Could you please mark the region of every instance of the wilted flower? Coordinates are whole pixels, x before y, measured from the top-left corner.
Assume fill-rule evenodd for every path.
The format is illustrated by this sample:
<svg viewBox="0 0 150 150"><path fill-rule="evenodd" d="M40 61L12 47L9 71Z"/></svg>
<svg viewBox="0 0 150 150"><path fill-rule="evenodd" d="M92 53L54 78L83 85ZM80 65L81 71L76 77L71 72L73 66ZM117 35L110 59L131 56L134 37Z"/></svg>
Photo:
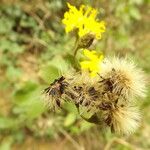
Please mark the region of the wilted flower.
<svg viewBox="0 0 150 150"><path fill-rule="evenodd" d="M88 34L92 34L94 35L96 39L100 39L103 32L105 32L105 23L104 21L100 21L97 19L96 18L98 12L97 11L97 10L89 6L81 5L79 9L79 10L74 6L73 6L68 3L67 4L69 8L69 12L68 10L64 15L64 19L62 21L65 26L65 29L67 33L74 30L74 29L78 29L78 36L81 37L82 37Z"/></svg>

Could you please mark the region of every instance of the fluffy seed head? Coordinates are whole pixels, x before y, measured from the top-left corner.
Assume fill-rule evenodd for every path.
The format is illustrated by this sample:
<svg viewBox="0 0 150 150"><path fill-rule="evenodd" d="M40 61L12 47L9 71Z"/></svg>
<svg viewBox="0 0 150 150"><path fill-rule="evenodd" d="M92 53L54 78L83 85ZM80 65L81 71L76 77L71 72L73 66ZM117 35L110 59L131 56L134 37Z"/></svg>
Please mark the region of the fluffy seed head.
<svg viewBox="0 0 150 150"><path fill-rule="evenodd" d="M146 88L145 87L146 82L144 73L143 72L143 71L136 67L136 66L133 62L133 61L128 60L125 58L126 59L121 58L117 58L113 57L115 58L105 60L102 71L101 70L101 75L106 78L110 78L113 84L113 92L122 94L126 99L130 98L134 96L144 97L145 95Z"/></svg>
<svg viewBox="0 0 150 150"><path fill-rule="evenodd" d="M134 132L139 126L139 121L140 123L141 116L138 109L136 107L132 107L126 106L124 107L120 107L116 108L108 113L109 115L107 116L107 120L109 120L110 118L110 120L109 124L113 132L114 131L115 133L124 134L130 134Z"/></svg>

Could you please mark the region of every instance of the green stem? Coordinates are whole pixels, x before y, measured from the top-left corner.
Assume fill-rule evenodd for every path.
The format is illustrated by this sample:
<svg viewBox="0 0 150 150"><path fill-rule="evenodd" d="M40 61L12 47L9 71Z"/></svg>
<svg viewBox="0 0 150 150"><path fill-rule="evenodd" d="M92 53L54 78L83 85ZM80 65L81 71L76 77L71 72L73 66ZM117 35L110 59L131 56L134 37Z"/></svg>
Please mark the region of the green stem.
<svg viewBox="0 0 150 150"><path fill-rule="evenodd" d="M76 56L77 52L79 49L78 45L79 41L79 37L77 36L76 38L75 45L73 49L74 53L74 59Z"/></svg>

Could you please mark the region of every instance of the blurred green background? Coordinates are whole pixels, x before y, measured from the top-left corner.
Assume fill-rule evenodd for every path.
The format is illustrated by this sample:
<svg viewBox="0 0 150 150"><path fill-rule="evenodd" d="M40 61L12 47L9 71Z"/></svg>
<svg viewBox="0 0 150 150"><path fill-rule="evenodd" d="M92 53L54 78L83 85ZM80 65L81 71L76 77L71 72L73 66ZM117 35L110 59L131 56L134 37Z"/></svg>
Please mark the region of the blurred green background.
<svg viewBox="0 0 150 150"><path fill-rule="evenodd" d="M97 8L100 12L99 17L107 22L107 31L103 34L103 38L97 43L96 49L103 51L106 56L111 55L127 56L132 58L138 65L144 69L148 77L148 83L150 80L150 31L150 0L125 0L127 1L115 0L110 1L102 0L97 0L93 1L87 0L36 0L1 0L0 3L0 150L77 150L137 150L150 150L150 88L148 88L147 98L143 101L141 105L143 116L141 126L134 135L122 136L112 134L107 130L103 130L99 127L82 120L78 115L76 109L69 103L65 104L64 111L58 111L54 113L45 108L43 104L43 99L42 90L47 87L50 83L62 73L60 72L66 72L73 65L72 50L75 39L70 35L66 35L64 31L64 27L61 22L64 13L67 9L66 2L69 2L74 5L87 4Z"/></svg>

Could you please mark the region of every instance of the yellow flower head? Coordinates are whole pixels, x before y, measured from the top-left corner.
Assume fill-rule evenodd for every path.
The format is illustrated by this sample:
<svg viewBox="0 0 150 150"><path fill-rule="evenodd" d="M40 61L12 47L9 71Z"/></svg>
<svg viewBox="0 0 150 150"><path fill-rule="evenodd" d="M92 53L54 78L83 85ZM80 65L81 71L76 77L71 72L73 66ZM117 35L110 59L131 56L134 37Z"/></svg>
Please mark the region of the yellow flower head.
<svg viewBox="0 0 150 150"><path fill-rule="evenodd" d="M91 77L95 77L97 74L98 73L99 73L101 69L101 65L104 57L101 53L101 55L98 55L96 51L92 50L92 51L86 49L82 52L84 52L84 54L88 59L89 60L85 60L80 62L81 68L82 69L89 70L90 72Z"/></svg>
<svg viewBox="0 0 150 150"><path fill-rule="evenodd" d="M98 13L97 10L89 6L81 5L79 9L79 10L74 6L73 6L68 3L67 4L69 8L69 11L65 12L64 17L64 19L62 21L65 26L66 33L67 33L74 30L74 29L78 29L78 33L79 37L83 37L85 35L91 33L89 34L94 34L96 39L100 39L103 32L105 32L105 23L104 21L100 21L96 19L97 13Z"/></svg>

